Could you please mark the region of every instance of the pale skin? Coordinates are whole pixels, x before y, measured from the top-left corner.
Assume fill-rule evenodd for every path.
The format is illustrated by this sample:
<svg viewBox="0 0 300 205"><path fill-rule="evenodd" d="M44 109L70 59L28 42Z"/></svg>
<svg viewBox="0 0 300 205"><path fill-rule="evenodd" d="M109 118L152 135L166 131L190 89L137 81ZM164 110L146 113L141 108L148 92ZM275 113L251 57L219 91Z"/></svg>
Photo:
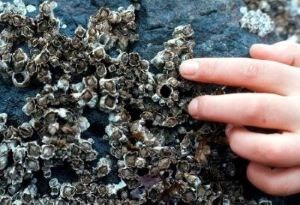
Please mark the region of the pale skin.
<svg viewBox="0 0 300 205"><path fill-rule="evenodd" d="M239 87L243 87L256 92L229 94L214 96L199 96L191 101L188 108L190 115L196 119L201 120L222 122L227 124L226 133L230 147L236 154L250 161L247 170L247 176L250 182L259 189L269 194L283 196L300 193L300 44L285 42L281 42L271 45L265 45L259 44L253 45L250 49L250 54L252 58L204 58L194 59L183 62L180 68L180 72L183 77L189 80L205 83L211 83ZM268 128L278 130L278 132L270 134L260 133L251 131L245 128L245 126L250 126L262 128Z"/></svg>

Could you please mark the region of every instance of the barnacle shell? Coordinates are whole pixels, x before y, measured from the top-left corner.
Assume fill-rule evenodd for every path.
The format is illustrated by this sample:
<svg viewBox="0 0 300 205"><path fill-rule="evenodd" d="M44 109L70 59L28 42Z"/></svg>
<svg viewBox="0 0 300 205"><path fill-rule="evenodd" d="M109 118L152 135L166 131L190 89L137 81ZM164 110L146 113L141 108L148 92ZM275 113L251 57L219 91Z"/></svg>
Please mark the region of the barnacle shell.
<svg viewBox="0 0 300 205"><path fill-rule="evenodd" d="M22 72L23 68L24 69L28 59L27 54L20 48L16 50L12 56L13 65L14 69L14 72Z"/></svg>
<svg viewBox="0 0 300 205"><path fill-rule="evenodd" d="M15 163L23 163L23 162L25 158L26 152L25 148L20 146L18 146L14 148L13 155L13 159Z"/></svg>
<svg viewBox="0 0 300 205"><path fill-rule="evenodd" d="M25 168L29 171L38 171L40 168L39 161L33 158L27 158L25 161Z"/></svg>
<svg viewBox="0 0 300 205"><path fill-rule="evenodd" d="M30 157L35 158L39 158L40 154L40 146L36 143L38 142L29 142L27 145L27 155Z"/></svg>
<svg viewBox="0 0 300 205"><path fill-rule="evenodd" d="M194 191L190 189L187 189L182 195L182 200L186 203L191 203L196 200L196 195Z"/></svg>
<svg viewBox="0 0 300 205"><path fill-rule="evenodd" d="M12 80L13 84L17 87L25 87L29 84L30 80L30 75L28 71L24 71L17 73L13 72L12 76Z"/></svg>
<svg viewBox="0 0 300 205"><path fill-rule="evenodd" d="M135 162L135 166L138 168L142 168L146 166L146 160L144 158L140 157L138 157Z"/></svg>
<svg viewBox="0 0 300 205"><path fill-rule="evenodd" d="M98 46L100 47L96 47L92 52L92 54L95 60L98 61L102 61L100 60L105 59L106 55L106 54L105 50L103 46Z"/></svg>
<svg viewBox="0 0 300 205"><path fill-rule="evenodd" d="M136 152L129 152L124 156L124 160L127 167L134 167L138 156L138 153Z"/></svg>
<svg viewBox="0 0 300 205"><path fill-rule="evenodd" d="M98 186L97 190L100 196L102 197L106 197L108 194L108 190L106 186L101 184L102 185Z"/></svg>
<svg viewBox="0 0 300 205"><path fill-rule="evenodd" d="M106 96L101 97L99 103L99 109L103 110L104 111L111 111L116 109L118 100L117 98L109 95L104 95Z"/></svg>
<svg viewBox="0 0 300 205"><path fill-rule="evenodd" d="M111 170L111 161L109 159L105 158L101 158L98 163L96 168L94 170L96 173L97 177L99 177L100 178L105 176L108 175Z"/></svg>
<svg viewBox="0 0 300 205"><path fill-rule="evenodd" d="M76 190L74 186L73 186L69 183L63 183L61 186L60 191L60 195L62 198L71 199L74 195Z"/></svg>
<svg viewBox="0 0 300 205"><path fill-rule="evenodd" d="M28 138L32 136L33 134L33 129L31 125L29 124L31 123L24 123L18 127L18 131L21 137L26 138Z"/></svg>
<svg viewBox="0 0 300 205"><path fill-rule="evenodd" d="M6 167L8 160L8 153L9 149L6 143L1 143L0 146L0 170L2 170Z"/></svg>
<svg viewBox="0 0 300 205"><path fill-rule="evenodd" d="M41 153L40 157L43 159L47 160L51 158L55 155L55 146L51 145L42 145L41 149Z"/></svg>
<svg viewBox="0 0 300 205"><path fill-rule="evenodd" d="M30 185L24 189L24 190L21 197L24 204L25 203L29 203L27 204L31 203L36 196L37 194L37 189L36 185L32 184L33 185Z"/></svg>
<svg viewBox="0 0 300 205"><path fill-rule="evenodd" d="M108 184L107 186L108 194L111 195L116 194L118 190L122 189L122 188L126 187L126 183L122 180L117 184Z"/></svg>
<svg viewBox="0 0 300 205"><path fill-rule="evenodd" d="M5 113L0 113L0 132L4 131L7 127L6 125L7 119L7 114Z"/></svg>
<svg viewBox="0 0 300 205"><path fill-rule="evenodd" d="M55 135L59 129L60 127L59 128L59 123L55 122L56 123L50 123L48 126L48 131L51 135Z"/></svg>
<svg viewBox="0 0 300 205"><path fill-rule="evenodd" d="M83 39L85 37L86 31L80 24L76 29L75 32L76 37L81 38L79 39Z"/></svg>

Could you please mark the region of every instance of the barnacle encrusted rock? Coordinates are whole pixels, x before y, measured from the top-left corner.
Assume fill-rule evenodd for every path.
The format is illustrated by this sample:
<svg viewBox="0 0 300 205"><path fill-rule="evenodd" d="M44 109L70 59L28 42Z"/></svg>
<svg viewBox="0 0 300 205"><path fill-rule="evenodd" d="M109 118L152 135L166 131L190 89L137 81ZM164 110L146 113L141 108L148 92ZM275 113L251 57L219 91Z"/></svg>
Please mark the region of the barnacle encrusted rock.
<svg viewBox="0 0 300 205"><path fill-rule="evenodd" d="M163 48L149 60L145 60L139 51L130 51L129 46L138 41L136 18L136 10L143 9L138 0L134 0L132 5L114 10L102 6L89 20L86 29L83 24L76 27L73 37L64 36L60 31L60 21L54 14L53 10L57 5L52 1L44 1L39 7L39 15L33 18L12 12L0 13L0 23L5 26L0 35L0 72L3 79L20 89L38 87L37 94L26 97L22 110L29 119L16 124L10 122L10 117L5 113L0 114L0 187L1 193L0 204L152 204L214 204L245 204L242 187L234 178L236 170L234 164L235 156L231 154L223 139L223 127L192 120L186 112L187 103L194 97L208 92L204 86L185 81L179 75L178 68L182 61L192 58L195 45L195 33L191 25L176 26L168 41L163 44ZM226 93L226 88L212 87L209 92L215 94ZM107 118L106 123L100 122L100 117L91 123L90 115L100 115ZM100 140L110 149L99 150ZM97 130L96 137L89 134L91 129ZM155 1L145 1L147 6ZM141 36L143 44L147 35Z"/></svg>
<svg viewBox="0 0 300 205"><path fill-rule="evenodd" d="M276 34L277 34L285 40L287 39L296 42L300 42L299 32L300 34L299 25L300 13L299 11L300 5L298 0L275 0L277 1L271 0L244 0L247 5L248 9L251 11L253 17L253 14L262 16L265 21L264 26L270 30L270 22L274 22L274 30ZM249 10L247 16L249 16ZM260 21L255 21L258 22Z"/></svg>
<svg viewBox="0 0 300 205"><path fill-rule="evenodd" d="M260 36L263 37L272 32L275 28L275 24L271 18L265 13L264 13L260 10L255 10L257 11L252 10L248 11L249 10L245 7L241 7L241 12L243 15L242 19L240 20L241 26L242 28L246 28L249 29L250 32L256 33Z"/></svg>

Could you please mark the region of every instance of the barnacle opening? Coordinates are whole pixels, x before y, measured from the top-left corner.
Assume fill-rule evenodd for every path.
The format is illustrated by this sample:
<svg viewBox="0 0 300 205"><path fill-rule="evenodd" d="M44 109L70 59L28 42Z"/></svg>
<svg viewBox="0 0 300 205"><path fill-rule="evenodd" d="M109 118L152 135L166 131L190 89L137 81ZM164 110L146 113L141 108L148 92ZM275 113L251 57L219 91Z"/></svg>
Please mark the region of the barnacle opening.
<svg viewBox="0 0 300 205"><path fill-rule="evenodd" d="M25 75L22 73L17 73L13 75L13 78L17 81L15 82L20 83L24 82L25 78Z"/></svg>
<svg viewBox="0 0 300 205"><path fill-rule="evenodd" d="M161 96L164 98L169 98L171 94L173 89L168 85L167 84L163 85L160 89L160 91L159 91Z"/></svg>
<svg viewBox="0 0 300 205"><path fill-rule="evenodd" d="M29 82L30 78L29 73L26 71L21 72L15 73L15 71L12 75L12 79L13 83L16 87L26 87Z"/></svg>

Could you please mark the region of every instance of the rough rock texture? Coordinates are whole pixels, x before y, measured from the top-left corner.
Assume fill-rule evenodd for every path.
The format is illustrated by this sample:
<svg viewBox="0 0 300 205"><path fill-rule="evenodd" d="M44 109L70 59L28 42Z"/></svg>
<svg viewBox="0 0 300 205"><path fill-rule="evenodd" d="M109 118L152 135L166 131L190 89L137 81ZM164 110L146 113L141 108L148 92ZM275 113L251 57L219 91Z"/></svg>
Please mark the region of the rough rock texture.
<svg viewBox="0 0 300 205"><path fill-rule="evenodd" d="M166 1L156 0L143 0L141 3L141 10L137 13L138 17L138 32L140 35L140 40L136 44L132 45L131 50L137 51L146 59L152 59L157 52L163 49L163 42L169 39L174 28L179 25L190 23L195 31L196 43L195 54L197 57L208 56L247 56L250 45L259 42L266 42L270 43L279 40L276 37L268 36L263 39L240 28L239 23L241 16L239 9L243 5L242 0L229 1L227 0L216 0L212 1L202 0L170 0ZM121 6L127 7L131 2L127 0L92 0L88 1L84 0L59 0L55 13L67 27L61 31L64 33L72 36L77 25L82 25L86 27L89 16L93 14L102 6L106 6L115 9ZM25 88L27 89L14 88L2 82L0 84L0 98L2 101L0 105L0 112L7 112L12 123L20 124L21 122L26 121L26 117L21 110L26 96L33 96L35 92L34 88ZM99 113L91 112L87 111L89 120L93 126L83 135L101 135L104 129L104 125L107 118ZM109 152L104 142L95 137L95 145L98 151L104 153ZM253 188L250 187L247 196L253 198L265 196L260 194L257 195L253 194ZM43 1L39 0L23 0L27 4L37 5ZM282 199L274 199L274 204L283 204ZM34 15L37 13L32 13L29 15ZM239 171L243 173L244 169Z"/></svg>

